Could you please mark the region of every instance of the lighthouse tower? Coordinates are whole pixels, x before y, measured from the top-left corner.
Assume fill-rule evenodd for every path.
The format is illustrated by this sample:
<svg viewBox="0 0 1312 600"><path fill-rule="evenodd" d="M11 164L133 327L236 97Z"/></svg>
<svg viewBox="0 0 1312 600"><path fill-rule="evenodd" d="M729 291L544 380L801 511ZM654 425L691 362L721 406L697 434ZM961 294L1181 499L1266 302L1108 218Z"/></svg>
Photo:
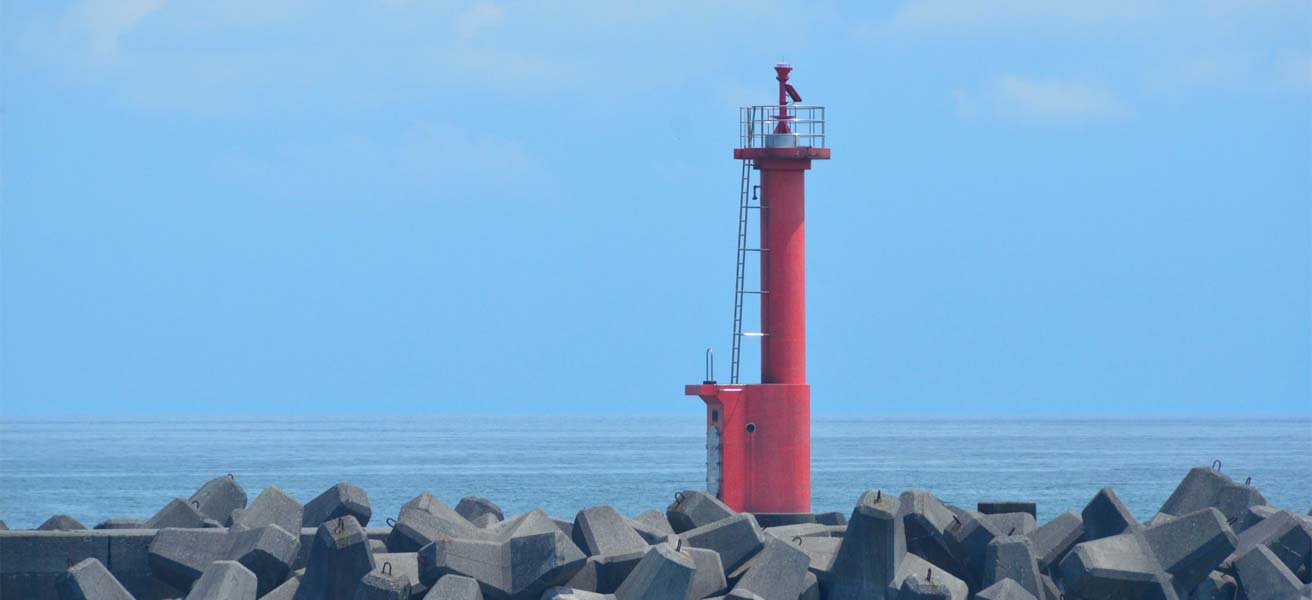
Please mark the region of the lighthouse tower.
<svg viewBox="0 0 1312 600"><path fill-rule="evenodd" d="M742 107L740 117L740 143L733 156L742 161L731 380L726 384L715 382L710 367L704 383L685 386L685 395L699 396L706 404L708 489L735 510L753 512L810 512L810 389L806 379L804 176L814 160L829 160L831 151L824 144L824 107L800 105L801 97L789 82L790 65L775 65L779 94L778 105ZM739 383L739 368L743 337L760 338L760 383ZM760 332L742 331L744 302L760 299ZM759 289L748 289L746 271L754 256L760 264ZM748 247L748 229L753 218L759 222L759 247Z"/></svg>

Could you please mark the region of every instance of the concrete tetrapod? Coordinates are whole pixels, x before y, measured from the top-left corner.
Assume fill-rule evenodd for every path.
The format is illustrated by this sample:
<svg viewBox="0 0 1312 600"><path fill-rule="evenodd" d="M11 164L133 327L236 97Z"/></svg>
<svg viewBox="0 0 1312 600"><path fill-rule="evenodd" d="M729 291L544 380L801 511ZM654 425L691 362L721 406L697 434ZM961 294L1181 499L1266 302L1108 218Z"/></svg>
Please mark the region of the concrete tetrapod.
<svg viewBox="0 0 1312 600"><path fill-rule="evenodd" d="M455 509L457 513L472 523L481 520L493 523L503 521L505 517L501 508L490 500L475 496L467 496L460 499Z"/></svg>
<svg viewBox="0 0 1312 600"><path fill-rule="evenodd" d="M980 590L988 545L994 539L1006 536L986 516L974 511L963 511L956 513L954 523L947 531L949 544L953 554L960 558L965 567L964 578L972 590Z"/></svg>
<svg viewBox="0 0 1312 600"><path fill-rule="evenodd" d="M896 571L893 579L887 589L888 598L896 598L907 580L920 580L925 584L934 584L948 590L950 600L965 600L969 595L969 589L966 583L914 554L905 554Z"/></svg>
<svg viewBox="0 0 1312 600"><path fill-rule="evenodd" d="M36 528L37 531L74 531L87 529L83 524L76 519L66 514L56 514L45 521Z"/></svg>
<svg viewBox="0 0 1312 600"><path fill-rule="evenodd" d="M228 537L228 547L224 554L225 559L240 563L256 576L258 595L263 596L285 581L298 554L300 545L299 536L291 534L277 525L269 525L261 528L246 530L234 530Z"/></svg>
<svg viewBox="0 0 1312 600"><path fill-rule="evenodd" d="M1003 579L995 583L981 591L975 596L976 600L1039 600L1021 585L1013 580L1009 579Z"/></svg>
<svg viewBox="0 0 1312 600"><path fill-rule="evenodd" d="M254 574L240 564L234 561L216 561L205 569L204 574L200 577L187 595L185 600L257 600L257 580Z"/></svg>
<svg viewBox="0 0 1312 600"><path fill-rule="evenodd" d="M197 508L200 502L174 498L146 522L146 529L183 528L205 528L208 517ZM210 519L217 524L217 520Z"/></svg>
<svg viewBox="0 0 1312 600"><path fill-rule="evenodd" d="M666 516L672 529L676 533L681 533L719 521L738 514L714 496L704 491L698 490L686 490L675 494L675 501L666 509Z"/></svg>
<svg viewBox="0 0 1312 600"><path fill-rule="evenodd" d="M649 545L635 530L630 524L628 519L609 506L596 506L579 511L576 516L572 530L574 543L588 556L621 554L644 551Z"/></svg>
<svg viewBox="0 0 1312 600"><path fill-rule="evenodd" d="M1217 509L1208 508L1159 525L1078 544L1061 562L1060 569L1065 589L1087 600L1175 599L1189 594L1235 548L1236 538Z"/></svg>
<svg viewBox="0 0 1312 600"><path fill-rule="evenodd" d="M1102 488L1090 501L1083 510L1081 514L1086 540L1094 540L1119 534L1136 529L1140 527L1129 510L1111 488Z"/></svg>
<svg viewBox="0 0 1312 600"><path fill-rule="evenodd" d="M541 519L551 531L540 531L540 527L530 526L512 532L509 538L504 540L461 539L444 536L419 550L419 568L421 581L428 586L450 573L470 577L479 581L484 597L494 600L520 600L539 597L545 589L565 584L582 566L587 558L545 515Z"/></svg>
<svg viewBox="0 0 1312 600"><path fill-rule="evenodd" d="M57 582L57 590L61 600L133 600L132 596L105 567L100 561L94 558L87 558L69 568L65 575Z"/></svg>
<svg viewBox="0 0 1312 600"><path fill-rule="evenodd" d="M472 578L453 574L449 574L438 579L423 598L423 600L484 600L478 582Z"/></svg>
<svg viewBox="0 0 1312 600"><path fill-rule="evenodd" d="M1268 547L1279 560L1294 574L1307 573L1312 556L1312 526L1291 511L1281 510L1239 534L1236 548L1230 557L1226 558L1225 565L1229 566L1240 556L1259 545Z"/></svg>
<svg viewBox="0 0 1312 600"><path fill-rule="evenodd" d="M1045 572L1053 565L1057 564L1075 544L1083 539L1084 533L1082 516L1072 512L1065 512L1039 527L1028 535L1033 545L1035 556L1040 570Z"/></svg>
<svg viewBox="0 0 1312 600"><path fill-rule="evenodd" d="M882 600L888 596L888 589L905 554L905 538L902 519L898 518L900 503L898 497L875 491L866 491L860 498L849 519L847 528L829 571L820 581L830 600Z"/></svg>
<svg viewBox="0 0 1312 600"><path fill-rule="evenodd" d="M732 573L760 550L764 544L764 536L751 514L737 514L684 532L678 535L683 545L712 550L719 554L725 573Z"/></svg>
<svg viewBox="0 0 1312 600"><path fill-rule="evenodd" d="M1303 598L1312 598L1312 585L1303 584L1275 555L1267 546L1257 545L1235 560L1236 578L1247 600L1289 600Z"/></svg>
<svg viewBox="0 0 1312 600"><path fill-rule="evenodd" d="M379 571L375 570L368 573L361 579L355 593L354 600L410 600L412 593L412 582L406 574L393 574L387 571Z"/></svg>
<svg viewBox="0 0 1312 600"><path fill-rule="evenodd" d="M299 502L275 486L269 486L262 491L248 507L234 512L230 529L239 530L255 529L271 525L277 525L287 532L300 532L303 516L303 507Z"/></svg>
<svg viewBox="0 0 1312 600"><path fill-rule="evenodd" d="M770 536L758 555L752 559L750 567L732 589L751 592L766 600L796 600L803 591L810 561L808 555L789 542Z"/></svg>
<svg viewBox="0 0 1312 600"><path fill-rule="evenodd" d="M213 520L226 527L231 525L231 516L234 511L246 508L248 499L246 491L229 475L212 479L201 486L188 500L195 501L197 509L208 518Z"/></svg>
<svg viewBox="0 0 1312 600"><path fill-rule="evenodd" d="M1037 518L1037 508L1035 502L1023 501L982 501L977 503L977 511L982 514L989 515L1012 513L1027 513L1032 517Z"/></svg>
<svg viewBox="0 0 1312 600"><path fill-rule="evenodd" d="M1269 504L1264 497L1249 485L1236 483L1217 469L1205 467L1196 467L1191 469L1158 512L1176 517L1210 507L1219 509L1229 522L1234 522L1243 517L1249 507Z"/></svg>
<svg viewBox="0 0 1312 600"><path fill-rule="evenodd" d="M372 511L368 495L363 489L346 482L339 482L305 504L300 527L317 528L322 524L338 517L353 516L362 527L367 526L372 516Z"/></svg>
<svg viewBox="0 0 1312 600"><path fill-rule="evenodd" d="M403 505L393 528L386 540L387 548L393 552L414 552L426 545L444 536L473 539L480 539L487 537L481 530L434 496L425 492Z"/></svg>
<svg viewBox="0 0 1312 600"><path fill-rule="evenodd" d="M305 572L295 596L296 600L352 600L363 575L375 569L375 559L370 550L366 532L352 516L346 516L319 526L310 548Z"/></svg>
<svg viewBox="0 0 1312 600"><path fill-rule="evenodd" d="M1010 579L1021 585L1024 589L1038 600L1059 600L1055 598L1046 598L1044 592L1038 565L1031 542L1027 536L1007 536L993 539L987 546L982 584L987 587L1005 579Z"/></svg>
<svg viewBox="0 0 1312 600"><path fill-rule="evenodd" d="M150 543L148 550L148 564L153 575L180 590L188 590L212 562L220 559L227 548L226 542L229 533L222 529L179 529L169 528L158 531Z"/></svg>
<svg viewBox="0 0 1312 600"><path fill-rule="evenodd" d="M616 591L614 596L619 600L686 600L693 583L696 567L692 559L669 546L664 544L651 547L631 573Z"/></svg>

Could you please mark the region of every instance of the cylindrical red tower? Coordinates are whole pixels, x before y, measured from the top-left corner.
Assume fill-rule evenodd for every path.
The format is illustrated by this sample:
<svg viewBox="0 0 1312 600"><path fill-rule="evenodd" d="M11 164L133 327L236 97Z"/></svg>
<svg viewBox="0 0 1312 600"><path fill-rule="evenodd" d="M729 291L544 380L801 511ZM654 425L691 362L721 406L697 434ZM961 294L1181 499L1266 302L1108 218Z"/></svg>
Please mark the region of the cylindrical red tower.
<svg viewBox="0 0 1312 600"><path fill-rule="evenodd" d="M700 396L707 404L707 487L735 510L754 512L810 512L810 388L806 381L805 256L805 174L813 160L829 159L830 153L824 142L824 107L791 104L802 100L789 82L790 65L775 66L779 88L779 104L743 108L742 143L733 154L759 172L760 191L758 204L749 203L750 177L745 175L740 211L738 285L736 296L732 383L718 385L709 375L703 384L686 386L685 394ZM759 384L739 384L737 380L740 339L744 334L761 337L761 378ZM747 294L760 294L761 332L741 332L742 302ZM760 290L743 290L745 256L754 252L760 256ZM760 248L745 248L747 219L754 210L760 213Z"/></svg>

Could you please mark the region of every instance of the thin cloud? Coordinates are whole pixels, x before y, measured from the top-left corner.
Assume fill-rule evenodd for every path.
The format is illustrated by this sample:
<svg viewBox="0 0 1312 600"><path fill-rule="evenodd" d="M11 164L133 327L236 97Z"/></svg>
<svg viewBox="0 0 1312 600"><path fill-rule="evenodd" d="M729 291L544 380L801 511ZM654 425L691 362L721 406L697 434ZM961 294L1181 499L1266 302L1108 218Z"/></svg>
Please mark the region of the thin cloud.
<svg viewBox="0 0 1312 600"><path fill-rule="evenodd" d="M476 36L484 30L501 23L506 18L506 7L490 1L480 1L471 6L462 13L457 21L457 32L461 38L467 40Z"/></svg>
<svg viewBox="0 0 1312 600"><path fill-rule="evenodd" d="M1113 118L1126 114L1127 110L1123 103L1109 90L1079 81L1043 80L1010 75L997 78L981 92L974 93L962 90L953 92L958 114L967 119L994 117L1018 120L1056 122L1077 122Z"/></svg>
<svg viewBox="0 0 1312 600"><path fill-rule="evenodd" d="M166 0L84 0L69 13L70 23L72 27L86 32L93 57L98 60L108 60L117 56L121 37L151 14L164 8Z"/></svg>

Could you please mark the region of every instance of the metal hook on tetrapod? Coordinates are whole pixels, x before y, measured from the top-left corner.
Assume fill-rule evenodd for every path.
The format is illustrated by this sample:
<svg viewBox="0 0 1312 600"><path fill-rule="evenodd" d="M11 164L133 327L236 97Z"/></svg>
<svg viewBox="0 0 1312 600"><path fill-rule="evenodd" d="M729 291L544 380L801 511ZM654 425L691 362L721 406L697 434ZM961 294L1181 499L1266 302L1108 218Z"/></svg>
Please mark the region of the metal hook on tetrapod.
<svg viewBox="0 0 1312 600"><path fill-rule="evenodd" d="M385 561L382 566L381 570L384 575L391 576L392 574L392 566L390 561Z"/></svg>
<svg viewBox="0 0 1312 600"><path fill-rule="evenodd" d="M1222 469L1222 463L1219 459L1215 459L1212 464L1212 468L1217 471L1221 471Z"/></svg>
<svg viewBox="0 0 1312 600"><path fill-rule="evenodd" d="M682 491L678 491L674 495L676 505L680 505L683 503L685 496Z"/></svg>
<svg viewBox="0 0 1312 600"><path fill-rule="evenodd" d="M395 527L397 523L396 519L389 517L385 519L385 523L390 527Z"/></svg>

